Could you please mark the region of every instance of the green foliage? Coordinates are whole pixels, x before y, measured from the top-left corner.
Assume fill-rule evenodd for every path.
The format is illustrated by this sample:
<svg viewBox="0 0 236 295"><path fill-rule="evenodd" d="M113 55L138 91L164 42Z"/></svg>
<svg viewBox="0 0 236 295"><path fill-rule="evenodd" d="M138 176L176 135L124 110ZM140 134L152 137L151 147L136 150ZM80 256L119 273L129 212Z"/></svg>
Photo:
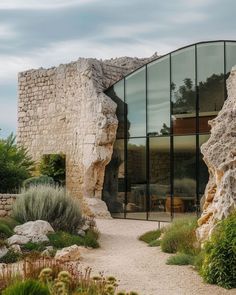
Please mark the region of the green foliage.
<svg viewBox="0 0 236 295"><path fill-rule="evenodd" d="M233 214L224 220L218 223L209 241L205 245L204 249L205 255L202 267L200 272L206 282L218 285L228 289L232 288L236 288L236 211Z"/></svg>
<svg viewBox="0 0 236 295"><path fill-rule="evenodd" d="M147 243L151 246L150 243L152 244L156 242L155 241L159 238L161 234L161 230L152 230L154 231L149 231L145 233L139 237L139 240L143 241Z"/></svg>
<svg viewBox="0 0 236 295"><path fill-rule="evenodd" d="M5 217L7 218L0 218L0 239L6 239L13 235L14 233L13 228L17 225L19 224L13 219L9 217Z"/></svg>
<svg viewBox="0 0 236 295"><path fill-rule="evenodd" d="M15 138L12 133L6 140L0 139L0 193L17 193L21 186L24 180L30 177L30 173L33 167L33 162L28 155L26 150L22 147L17 146L15 142Z"/></svg>
<svg viewBox="0 0 236 295"><path fill-rule="evenodd" d="M177 254L168 258L166 264L169 265L193 265L194 261L194 256L192 255L187 254L183 253L177 253Z"/></svg>
<svg viewBox="0 0 236 295"><path fill-rule="evenodd" d="M54 183L54 182L53 178L46 175L40 175L42 176L32 177L27 179L23 182L23 186L26 190L27 189L31 186L42 185L53 185Z"/></svg>
<svg viewBox="0 0 236 295"><path fill-rule="evenodd" d="M163 252L170 253L174 253L179 252L189 254L194 254L198 252L199 250L200 249L196 248L197 241L195 232L197 225L197 219L188 217L189 218L184 218L175 220L170 226L165 229L163 239L162 237L161 244L161 248Z"/></svg>
<svg viewBox="0 0 236 295"><path fill-rule="evenodd" d="M40 220L44 220L49 222L55 230L60 230L69 232L74 233L82 221L78 200L76 200L67 195L64 188L61 187L37 185L39 186L32 186L27 190L23 190L21 196L17 198L17 199L13 206L13 215L15 219L21 223L24 223L28 221Z"/></svg>
<svg viewBox="0 0 236 295"><path fill-rule="evenodd" d="M161 242L161 240L155 240L151 241L148 245L151 247L156 247L160 246Z"/></svg>
<svg viewBox="0 0 236 295"><path fill-rule="evenodd" d="M53 247L59 249L70 246L75 244L79 246L80 245L88 247L97 248L99 247L99 243L97 241L97 237L95 233L91 230L88 230L88 231L84 237L83 237L65 232L61 231L53 233L50 233L48 236L50 243Z"/></svg>
<svg viewBox="0 0 236 295"><path fill-rule="evenodd" d="M40 252L44 251L48 243L37 243L29 242L27 243L23 245L22 245L21 249L24 251L36 251Z"/></svg>
<svg viewBox="0 0 236 295"><path fill-rule="evenodd" d="M8 264L10 263L14 263L18 261L22 258L22 254L21 254L10 249L4 256L0 258L0 263L4 263Z"/></svg>
<svg viewBox="0 0 236 295"><path fill-rule="evenodd" d="M47 155L44 155L40 163L39 170L42 175L46 175L52 178L57 184L64 185L65 183L65 155L59 154L51 154Z"/></svg>
<svg viewBox="0 0 236 295"><path fill-rule="evenodd" d="M2 293L4 295L50 295L49 288L38 281L29 279L28 280L21 282L20 281L16 282L5 289Z"/></svg>

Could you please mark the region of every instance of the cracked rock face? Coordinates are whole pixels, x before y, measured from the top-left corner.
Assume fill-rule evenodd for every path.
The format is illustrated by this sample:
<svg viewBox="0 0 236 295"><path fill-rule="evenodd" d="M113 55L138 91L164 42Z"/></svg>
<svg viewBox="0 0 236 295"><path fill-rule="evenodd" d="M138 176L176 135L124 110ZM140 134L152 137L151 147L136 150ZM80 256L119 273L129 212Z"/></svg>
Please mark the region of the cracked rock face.
<svg viewBox="0 0 236 295"><path fill-rule="evenodd" d="M201 151L204 156L204 160L208 167L209 173L209 181L205 190L205 201L202 214L198 221L199 227L197 230L197 235L200 242L203 242L209 238L217 222L227 217L230 213L236 209L236 67L234 67L227 81L228 98L225 102L223 107L216 118L209 122L211 126L211 135L208 141L202 145Z"/></svg>
<svg viewBox="0 0 236 295"><path fill-rule="evenodd" d="M105 167L111 159L118 123L116 115L116 104L111 98L104 94L105 90L124 76L157 56L145 59L131 58L126 57L107 60L101 60L81 58L74 62L49 69L30 70L19 74L18 79L18 126L17 137L18 143L26 148L37 163L46 154L66 154L66 186L71 195L77 198L87 200L88 211L94 208L96 215L110 216L101 202L101 195L103 186ZM93 198L98 200L92 202L87 199Z"/></svg>

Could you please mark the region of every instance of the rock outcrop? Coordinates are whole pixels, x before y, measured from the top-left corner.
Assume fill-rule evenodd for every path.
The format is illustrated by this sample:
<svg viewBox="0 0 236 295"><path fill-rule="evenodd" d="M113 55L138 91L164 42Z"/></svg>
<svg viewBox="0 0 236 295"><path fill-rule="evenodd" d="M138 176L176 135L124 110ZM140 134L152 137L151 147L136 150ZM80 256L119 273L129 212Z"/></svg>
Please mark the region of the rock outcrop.
<svg viewBox="0 0 236 295"><path fill-rule="evenodd" d="M118 123L116 115L116 104L111 98L104 94L104 90L132 71L156 57L155 55L148 59L129 58L125 57L102 61L102 60L80 58L78 61L48 69L30 70L19 74L18 81L19 92L18 113L18 143L25 146L35 161L39 161L44 154L57 154L61 153L66 155L66 187L75 198L96 198L100 200L93 202L95 207L105 209L101 204L101 194L103 186L105 167L111 159ZM106 209L98 214L103 217L109 216ZM92 205L87 204L92 211Z"/></svg>
<svg viewBox="0 0 236 295"><path fill-rule="evenodd" d="M227 81L227 85L228 97L222 109L216 118L209 122L211 126L211 135L208 141L202 145L201 151L204 156L204 160L208 167L209 173L209 181L205 190L205 201L202 214L198 222L199 226L197 233L200 242L204 242L211 234L217 222L227 217L232 211L236 209L236 67L234 67Z"/></svg>

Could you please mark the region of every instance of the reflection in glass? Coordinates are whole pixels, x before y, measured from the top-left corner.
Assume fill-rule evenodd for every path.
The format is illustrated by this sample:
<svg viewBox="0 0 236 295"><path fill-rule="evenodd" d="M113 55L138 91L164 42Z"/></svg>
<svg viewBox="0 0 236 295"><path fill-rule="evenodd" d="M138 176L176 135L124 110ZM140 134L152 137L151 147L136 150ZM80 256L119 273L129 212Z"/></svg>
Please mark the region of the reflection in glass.
<svg viewBox="0 0 236 295"><path fill-rule="evenodd" d="M203 156L200 150L199 159L199 196L200 198L203 196L207 182L208 182L209 176L208 169L204 161L203 160ZM201 149L202 144L206 142L209 139L210 135L208 134L204 135L199 135L199 146Z"/></svg>
<svg viewBox="0 0 236 295"><path fill-rule="evenodd" d="M128 142L127 168L127 207L126 205L127 218L131 218L146 219L146 138L137 138L133 139L129 139Z"/></svg>
<svg viewBox="0 0 236 295"><path fill-rule="evenodd" d="M117 132L117 138L124 138L125 134L125 112L124 93L124 79L122 79L122 80L118 82L111 87L106 91L106 94L111 97L113 101L117 104L116 114L119 122Z"/></svg>
<svg viewBox="0 0 236 295"><path fill-rule="evenodd" d="M170 130L170 73L169 56L166 57L151 63L147 67L147 123L148 135L164 135L169 134Z"/></svg>
<svg viewBox="0 0 236 295"><path fill-rule="evenodd" d="M110 212L111 212L113 216L118 217L124 217L123 211L124 213L125 193L125 173L124 150L124 140L118 138L114 145L112 158L110 162L106 167L105 174L103 189L103 199L106 203Z"/></svg>
<svg viewBox="0 0 236 295"><path fill-rule="evenodd" d="M146 136L146 86L145 88L146 80L146 72L145 68L143 68L130 75L126 78L125 85L125 100L127 104L127 109L128 115L127 113L128 127L128 133L130 137L139 136Z"/></svg>
<svg viewBox="0 0 236 295"><path fill-rule="evenodd" d="M170 194L170 137L149 137L149 178L150 208L149 219L153 220L157 220L170 221L170 210L167 208L166 210L166 202L167 198Z"/></svg>
<svg viewBox="0 0 236 295"><path fill-rule="evenodd" d="M226 42L226 78L228 78L230 72L232 68L232 67L236 65L236 42Z"/></svg>
<svg viewBox="0 0 236 295"><path fill-rule="evenodd" d="M171 55L171 93L172 109L173 131L174 134L190 134L196 132L196 102L195 79L195 47L194 46L181 50Z"/></svg>
<svg viewBox="0 0 236 295"><path fill-rule="evenodd" d="M221 42L214 43L204 44L197 45L197 78L199 90L199 132L201 133L208 132L210 128L208 124L208 121L216 116L218 112L222 108L224 101L224 44L225 43Z"/></svg>
<svg viewBox="0 0 236 295"><path fill-rule="evenodd" d="M196 196L196 136L175 136L174 139L174 189L173 206L173 210L175 213L192 212L196 210L195 206Z"/></svg>

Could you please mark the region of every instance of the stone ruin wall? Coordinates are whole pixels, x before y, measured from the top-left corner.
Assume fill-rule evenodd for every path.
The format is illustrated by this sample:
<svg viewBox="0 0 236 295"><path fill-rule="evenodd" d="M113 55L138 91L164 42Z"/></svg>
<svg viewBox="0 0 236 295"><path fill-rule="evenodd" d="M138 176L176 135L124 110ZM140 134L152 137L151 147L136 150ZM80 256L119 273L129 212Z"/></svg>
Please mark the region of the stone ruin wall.
<svg viewBox="0 0 236 295"><path fill-rule="evenodd" d="M27 148L30 154L37 163L44 154L62 153L66 155L66 187L74 197L87 199L95 211L100 214L99 211L106 215L106 210L102 201L98 204L102 192L105 168L111 158L118 123L116 115L116 104L102 92L125 75L156 57L155 55L149 59L127 58L120 58L102 61L81 58L75 62L48 69L29 70L18 74L18 126L17 139L19 144Z"/></svg>
<svg viewBox="0 0 236 295"><path fill-rule="evenodd" d="M2 217L11 216L12 210L12 206L16 199L18 195L16 194L0 194L0 217Z"/></svg>
<svg viewBox="0 0 236 295"><path fill-rule="evenodd" d="M199 226L197 233L199 239L202 243L210 236L217 222L225 218L236 209L236 67L234 67L227 81L227 85L228 97L222 109L216 118L209 122L211 129L211 135L208 141L202 145L201 151L204 156L204 160L208 167L209 173L209 181L206 187L204 199L205 198L202 215L198 221Z"/></svg>

